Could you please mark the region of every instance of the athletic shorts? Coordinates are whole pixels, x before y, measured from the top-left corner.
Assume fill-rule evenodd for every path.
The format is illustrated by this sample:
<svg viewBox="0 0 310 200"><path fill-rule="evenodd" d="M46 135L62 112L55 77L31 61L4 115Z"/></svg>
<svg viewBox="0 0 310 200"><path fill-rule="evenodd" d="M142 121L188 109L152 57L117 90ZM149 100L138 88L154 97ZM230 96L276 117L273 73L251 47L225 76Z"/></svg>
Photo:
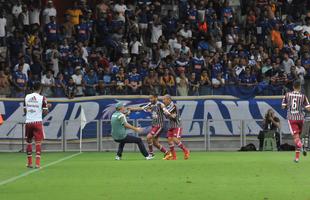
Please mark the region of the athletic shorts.
<svg viewBox="0 0 310 200"><path fill-rule="evenodd" d="M155 137L159 137L163 129L161 126L152 126L150 133L151 135Z"/></svg>
<svg viewBox="0 0 310 200"><path fill-rule="evenodd" d="M182 132L182 128L171 128L168 130L167 137L172 137L181 138Z"/></svg>
<svg viewBox="0 0 310 200"><path fill-rule="evenodd" d="M32 123L26 123L26 139L28 143L31 143L33 139L37 142L44 140L45 136L45 135L42 122L34 122Z"/></svg>
<svg viewBox="0 0 310 200"><path fill-rule="evenodd" d="M288 124L290 129L291 134L293 135L297 134L301 134L303 128L304 120L288 120Z"/></svg>

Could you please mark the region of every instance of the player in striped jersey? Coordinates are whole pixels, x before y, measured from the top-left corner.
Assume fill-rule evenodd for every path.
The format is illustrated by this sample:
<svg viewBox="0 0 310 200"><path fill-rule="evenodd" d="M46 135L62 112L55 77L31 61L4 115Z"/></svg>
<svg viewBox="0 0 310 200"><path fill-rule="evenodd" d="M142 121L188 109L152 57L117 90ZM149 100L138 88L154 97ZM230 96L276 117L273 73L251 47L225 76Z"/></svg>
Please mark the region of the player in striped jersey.
<svg viewBox="0 0 310 200"><path fill-rule="evenodd" d="M162 132L164 125L164 110L166 110L164 104L158 101L158 95L156 94L152 94L149 98L150 102L146 105L142 107L132 108L128 108L128 110L133 111L139 111L143 110L147 112L151 112L152 116L152 126L151 130L148 134L147 136L147 140L149 151L149 155L150 155L154 156L153 147L154 146L164 153L165 155L169 153L164 146L159 143L159 137Z"/></svg>
<svg viewBox="0 0 310 200"><path fill-rule="evenodd" d="M169 129L167 134L169 146L170 148L170 153L165 156L164 160L175 160L177 159L176 154L174 147L175 144L184 151L184 159L186 160L190 157L190 152L184 145L181 141L182 127L180 115L179 111L177 107L173 102L170 95L165 95L163 101L167 109L168 110L164 112L166 117L169 119Z"/></svg>
<svg viewBox="0 0 310 200"><path fill-rule="evenodd" d="M283 109L287 109L287 118L289 125L290 130L292 135L293 135L295 146L295 162L299 162L300 152L300 151L302 147L303 146L300 138L300 134L301 134L304 121L304 114L303 110L304 108L309 111L310 111L310 105L308 99L305 95L300 92L301 90L301 85L300 81L295 81L293 85L294 91L286 93L284 99L283 97L282 106Z"/></svg>

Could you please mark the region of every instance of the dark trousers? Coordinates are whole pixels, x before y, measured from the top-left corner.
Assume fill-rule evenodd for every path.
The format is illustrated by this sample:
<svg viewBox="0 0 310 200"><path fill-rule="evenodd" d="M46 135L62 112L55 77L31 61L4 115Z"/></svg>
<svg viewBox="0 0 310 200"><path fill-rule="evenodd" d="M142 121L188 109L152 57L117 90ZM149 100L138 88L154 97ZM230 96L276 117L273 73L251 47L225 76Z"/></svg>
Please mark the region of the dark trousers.
<svg viewBox="0 0 310 200"><path fill-rule="evenodd" d="M143 143L141 138L135 136L129 135L127 135L124 139L120 140L115 140L115 142L119 143L118 151L117 154L120 158L122 155L123 150L126 143L134 143L138 145L140 151L144 157L147 157L148 155L148 153Z"/></svg>

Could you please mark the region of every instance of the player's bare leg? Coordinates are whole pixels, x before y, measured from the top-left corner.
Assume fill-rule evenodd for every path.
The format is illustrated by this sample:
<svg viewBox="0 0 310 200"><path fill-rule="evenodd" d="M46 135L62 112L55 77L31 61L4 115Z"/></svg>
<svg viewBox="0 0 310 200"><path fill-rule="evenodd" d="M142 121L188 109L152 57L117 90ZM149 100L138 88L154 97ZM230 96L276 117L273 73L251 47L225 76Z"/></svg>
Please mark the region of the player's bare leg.
<svg viewBox="0 0 310 200"><path fill-rule="evenodd" d="M190 152L181 141L179 138L175 137L174 136L173 140L176 145L181 149L182 149L182 150L184 154L184 158L185 160L189 159L190 155Z"/></svg>
<svg viewBox="0 0 310 200"><path fill-rule="evenodd" d="M35 145L36 147L36 166L34 167L39 168L40 168L41 153L41 141L36 141Z"/></svg>
<svg viewBox="0 0 310 200"><path fill-rule="evenodd" d="M33 168L32 161L32 142L28 141L27 140L27 145L26 149L27 155L27 162L28 160L27 164L28 169L29 168Z"/></svg>
<svg viewBox="0 0 310 200"><path fill-rule="evenodd" d="M153 135L149 133L147 136L147 140L149 152L149 156L150 155L154 156L153 147Z"/></svg>
<svg viewBox="0 0 310 200"><path fill-rule="evenodd" d="M302 143L300 139L300 135L297 133L293 135L295 146L295 160L293 161L298 162L299 162L300 155L300 151L302 147Z"/></svg>
<svg viewBox="0 0 310 200"><path fill-rule="evenodd" d="M176 153L174 148L174 144L173 137L168 137L168 142L170 150L170 154L169 152L164 158L164 160L176 160Z"/></svg>
<svg viewBox="0 0 310 200"><path fill-rule="evenodd" d="M159 143L159 141L158 137L153 137L153 145L158 149L165 154L165 156L169 153L165 147Z"/></svg>

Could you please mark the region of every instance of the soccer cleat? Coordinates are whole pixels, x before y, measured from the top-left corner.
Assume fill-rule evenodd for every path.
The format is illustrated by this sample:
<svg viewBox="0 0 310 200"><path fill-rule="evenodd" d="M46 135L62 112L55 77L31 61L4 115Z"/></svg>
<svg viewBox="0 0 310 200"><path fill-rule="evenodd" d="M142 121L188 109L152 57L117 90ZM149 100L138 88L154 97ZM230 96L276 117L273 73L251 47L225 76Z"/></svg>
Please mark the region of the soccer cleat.
<svg viewBox="0 0 310 200"><path fill-rule="evenodd" d="M185 160L189 159L190 155L190 151L188 150L187 149L185 153L184 151L184 158Z"/></svg>
<svg viewBox="0 0 310 200"><path fill-rule="evenodd" d="M146 160L151 160L155 158L151 155L148 155L146 158L145 156Z"/></svg>
<svg viewBox="0 0 310 200"><path fill-rule="evenodd" d="M40 165L36 165L35 167L36 169L40 169L41 168Z"/></svg>
<svg viewBox="0 0 310 200"><path fill-rule="evenodd" d="M31 165L27 164L26 167L32 169L34 167Z"/></svg>
<svg viewBox="0 0 310 200"><path fill-rule="evenodd" d="M115 160L121 160L121 157L117 156L116 155Z"/></svg>
<svg viewBox="0 0 310 200"><path fill-rule="evenodd" d="M167 152L169 153L166 153L163 159L164 160L171 160L173 157L171 152Z"/></svg>
<svg viewBox="0 0 310 200"><path fill-rule="evenodd" d="M294 159L295 164L296 163L299 163L299 159Z"/></svg>

